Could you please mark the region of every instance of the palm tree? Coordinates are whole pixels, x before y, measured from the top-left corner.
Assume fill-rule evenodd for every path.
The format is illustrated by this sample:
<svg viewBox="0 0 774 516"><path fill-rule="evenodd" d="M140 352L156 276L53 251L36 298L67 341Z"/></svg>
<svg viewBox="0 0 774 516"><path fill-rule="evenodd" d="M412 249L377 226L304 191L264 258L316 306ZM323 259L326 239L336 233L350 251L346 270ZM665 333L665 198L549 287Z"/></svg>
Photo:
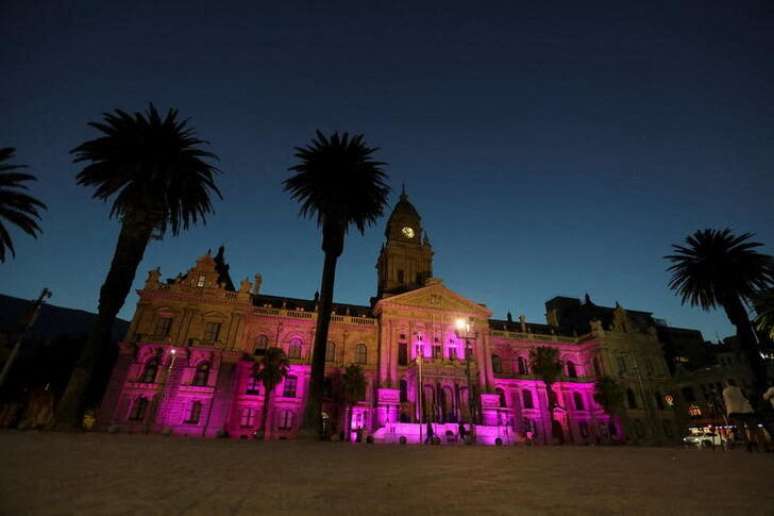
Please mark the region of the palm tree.
<svg viewBox="0 0 774 516"><path fill-rule="evenodd" d="M350 427L352 415L351 414L352 406L356 403L364 399L367 386L367 381L361 367L356 364L350 364L345 370L341 378L342 395L345 406L345 422L344 426L345 434L349 440Z"/></svg>
<svg viewBox="0 0 774 516"><path fill-rule="evenodd" d="M300 205L300 216L316 218L318 226L322 229L322 249L325 255L322 275L308 399L304 416L303 433L323 436L322 413L322 401L326 348L332 305L337 260L343 251L345 237L350 225L354 225L361 234L383 214L389 192L383 167L385 163L373 160L372 154L379 149L367 146L361 134L351 137L345 132L342 136L335 132L329 139L318 130L310 145L296 148L295 157L300 161L289 169L294 174L283 182L285 189Z"/></svg>
<svg viewBox="0 0 774 516"><path fill-rule="evenodd" d="M623 409L625 396L624 391L620 384L610 376L604 375L595 381L594 399L605 411L611 417L621 417L625 412Z"/></svg>
<svg viewBox="0 0 774 516"><path fill-rule="evenodd" d="M264 439L268 439L267 425L268 411L271 395L274 389L283 379L287 377L289 370L289 361L285 353L281 348L271 347L266 352L258 365L256 373L256 379L262 382L264 389L264 396L262 409L261 428Z"/></svg>
<svg viewBox="0 0 774 516"><path fill-rule="evenodd" d="M774 261L772 257L754 250L764 244L750 241L753 234L747 233L737 236L727 228L722 230L708 229L697 231L686 238L687 246L673 244L674 254L665 256L672 264L667 270L672 273L668 286L680 296L683 304L687 302L692 306L698 306L707 311L719 305L724 309L729 320L736 328L739 347L746 355L755 375L755 400L759 399L765 383L765 368L760 355L758 343L746 307L754 298L756 291L764 290L774 285Z"/></svg>
<svg viewBox="0 0 774 516"><path fill-rule="evenodd" d="M556 399L552 386L559 378L563 371L563 367L559 357L559 352L556 348L540 346L529 350L529 365L532 372L544 382L546 388L548 399L548 410L551 423L551 432L553 432L554 419L553 414L554 408L557 406Z"/></svg>
<svg viewBox="0 0 774 516"><path fill-rule="evenodd" d="M178 120L178 111L170 109L163 118L152 104L146 112L132 115L120 110L104 114L103 121L88 124L102 133L100 137L84 142L73 150L74 163L88 162L76 177L79 185L95 188L93 198L113 201L110 216L120 219L121 228L110 268L99 294L98 316L57 409L57 427L64 428L76 426L95 367L110 341L111 329L116 315L124 303L151 237L161 238L168 228L174 236L199 221L205 223L206 215L212 213L211 194L221 195L214 182L218 170L206 160L218 158L199 147L203 144L187 121Z"/></svg>
<svg viewBox="0 0 774 516"><path fill-rule="evenodd" d="M15 258L15 251L12 240L5 224L13 224L34 238L42 231L35 219L40 219L39 209L46 209L46 205L33 197L22 192L28 188L23 183L27 181L36 181L35 176L14 171L27 167L23 165L14 165L6 162L14 157L15 148L0 148L0 262L6 262L6 248Z"/></svg>

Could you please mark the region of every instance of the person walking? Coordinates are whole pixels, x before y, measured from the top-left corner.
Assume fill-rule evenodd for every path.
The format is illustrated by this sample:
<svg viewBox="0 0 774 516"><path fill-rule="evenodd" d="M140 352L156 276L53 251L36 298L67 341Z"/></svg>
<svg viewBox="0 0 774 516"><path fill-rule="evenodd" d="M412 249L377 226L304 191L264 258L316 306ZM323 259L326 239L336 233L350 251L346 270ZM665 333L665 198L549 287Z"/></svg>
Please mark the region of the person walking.
<svg viewBox="0 0 774 516"><path fill-rule="evenodd" d="M727 416L730 422L734 424L744 440L747 451L752 453L752 445L751 434L754 430L755 418L752 406L739 387L734 384L729 380L725 380L726 386L723 390L722 394L726 409Z"/></svg>

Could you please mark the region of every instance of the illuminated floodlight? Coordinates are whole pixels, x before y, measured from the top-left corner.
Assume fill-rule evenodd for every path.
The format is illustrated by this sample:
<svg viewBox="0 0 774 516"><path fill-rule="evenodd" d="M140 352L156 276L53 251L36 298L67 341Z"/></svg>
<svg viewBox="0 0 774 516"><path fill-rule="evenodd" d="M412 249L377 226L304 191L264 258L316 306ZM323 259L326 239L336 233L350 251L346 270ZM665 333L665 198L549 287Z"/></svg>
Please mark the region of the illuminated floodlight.
<svg viewBox="0 0 774 516"><path fill-rule="evenodd" d="M463 318L459 318L455 320L455 326L457 330L462 331L467 329L467 325L468 325L467 321Z"/></svg>

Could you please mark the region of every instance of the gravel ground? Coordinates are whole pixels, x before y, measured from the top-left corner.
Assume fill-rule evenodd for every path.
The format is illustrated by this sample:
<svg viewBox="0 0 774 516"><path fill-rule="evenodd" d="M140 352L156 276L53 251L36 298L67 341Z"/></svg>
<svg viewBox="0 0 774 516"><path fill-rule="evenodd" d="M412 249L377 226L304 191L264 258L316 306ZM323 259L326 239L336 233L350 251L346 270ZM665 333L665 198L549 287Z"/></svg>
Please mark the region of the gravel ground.
<svg viewBox="0 0 774 516"><path fill-rule="evenodd" d="M428 447L282 441L268 442L187 439L140 435L72 434L0 431L0 513L10 515L39 514L245 515L250 514L536 514L774 514L774 455L687 449L618 447L538 447L532 448Z"/></svg>

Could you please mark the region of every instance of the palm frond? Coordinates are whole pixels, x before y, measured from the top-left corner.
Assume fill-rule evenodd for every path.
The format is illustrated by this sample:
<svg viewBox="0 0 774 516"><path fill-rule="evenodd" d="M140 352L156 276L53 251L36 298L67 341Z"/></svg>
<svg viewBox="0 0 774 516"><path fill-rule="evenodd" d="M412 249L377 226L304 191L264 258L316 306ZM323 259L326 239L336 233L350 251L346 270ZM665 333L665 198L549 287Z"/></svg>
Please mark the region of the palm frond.
<svg viewBox="0 0 774 516"><path fill-rule="evenodd" d="M748 303L756 291L774 284L774 263L771 256L756 251L763 244L749 240L754 236L749 233L735 235L729 228L721 230L709 229L697 231L686 238L686 245L672 245L673 253L664 257L673 264L666 270L672 273L668 286L677 293L682 302L708 310L724 303L724 299L735 295Z"/></svg>
<svg viewBox="0 0 774 516"><path fill-rule="evenodd" d="M318 130L310 145L296 148L295 156L298 160L297 164L288 169L294 174L283 182L284 187L300 205L299 215L316 219L319 226L326 220L335 220L346 228L353 224L362 234L366 227L375 223L384 211L390 189L386 183L387 177L383 169L386 163L374 159L373 154L380 149L366 145L363 135L351 136L347 133L340 134L336 131L329 137Z"/></svg>
<svg viewBox="0 0 774 516"><path fill-rule="evenodd" d="M140 213L153 214L157 221L159 231L162 235L168 226L173 235L199 222L206 223L206 217L214 211L211 200L212 193L222 198L214 178L220 171L208 161L217 159L216 155L199 147L207 142L198 138L187 120L179 120L177 110L169 109L163 117L151 103L147 112L130 114L119 109L103 114L103 121L88 123L103 135L85 142L71 151L74 163L89 162L77 175L77 184L95 188L92 197L106 201L112 198L111 216L122 218Z"/></svg>
<svg viewBox="0 0 774 516"><path fill-rule="evenodd" d="M7 163L13 157L15 148L0 148L0 262L4 262L6 258L6 250L10 252L11 256L15 257L15 250L6 222L17 227L35 239L42 231L38 223L40 219L40 210L46 210L46 205L37 199L25 193L28 189L26 182L36 181L35 176L14 171L27 167L23 165L18 165Z"/></svg>

